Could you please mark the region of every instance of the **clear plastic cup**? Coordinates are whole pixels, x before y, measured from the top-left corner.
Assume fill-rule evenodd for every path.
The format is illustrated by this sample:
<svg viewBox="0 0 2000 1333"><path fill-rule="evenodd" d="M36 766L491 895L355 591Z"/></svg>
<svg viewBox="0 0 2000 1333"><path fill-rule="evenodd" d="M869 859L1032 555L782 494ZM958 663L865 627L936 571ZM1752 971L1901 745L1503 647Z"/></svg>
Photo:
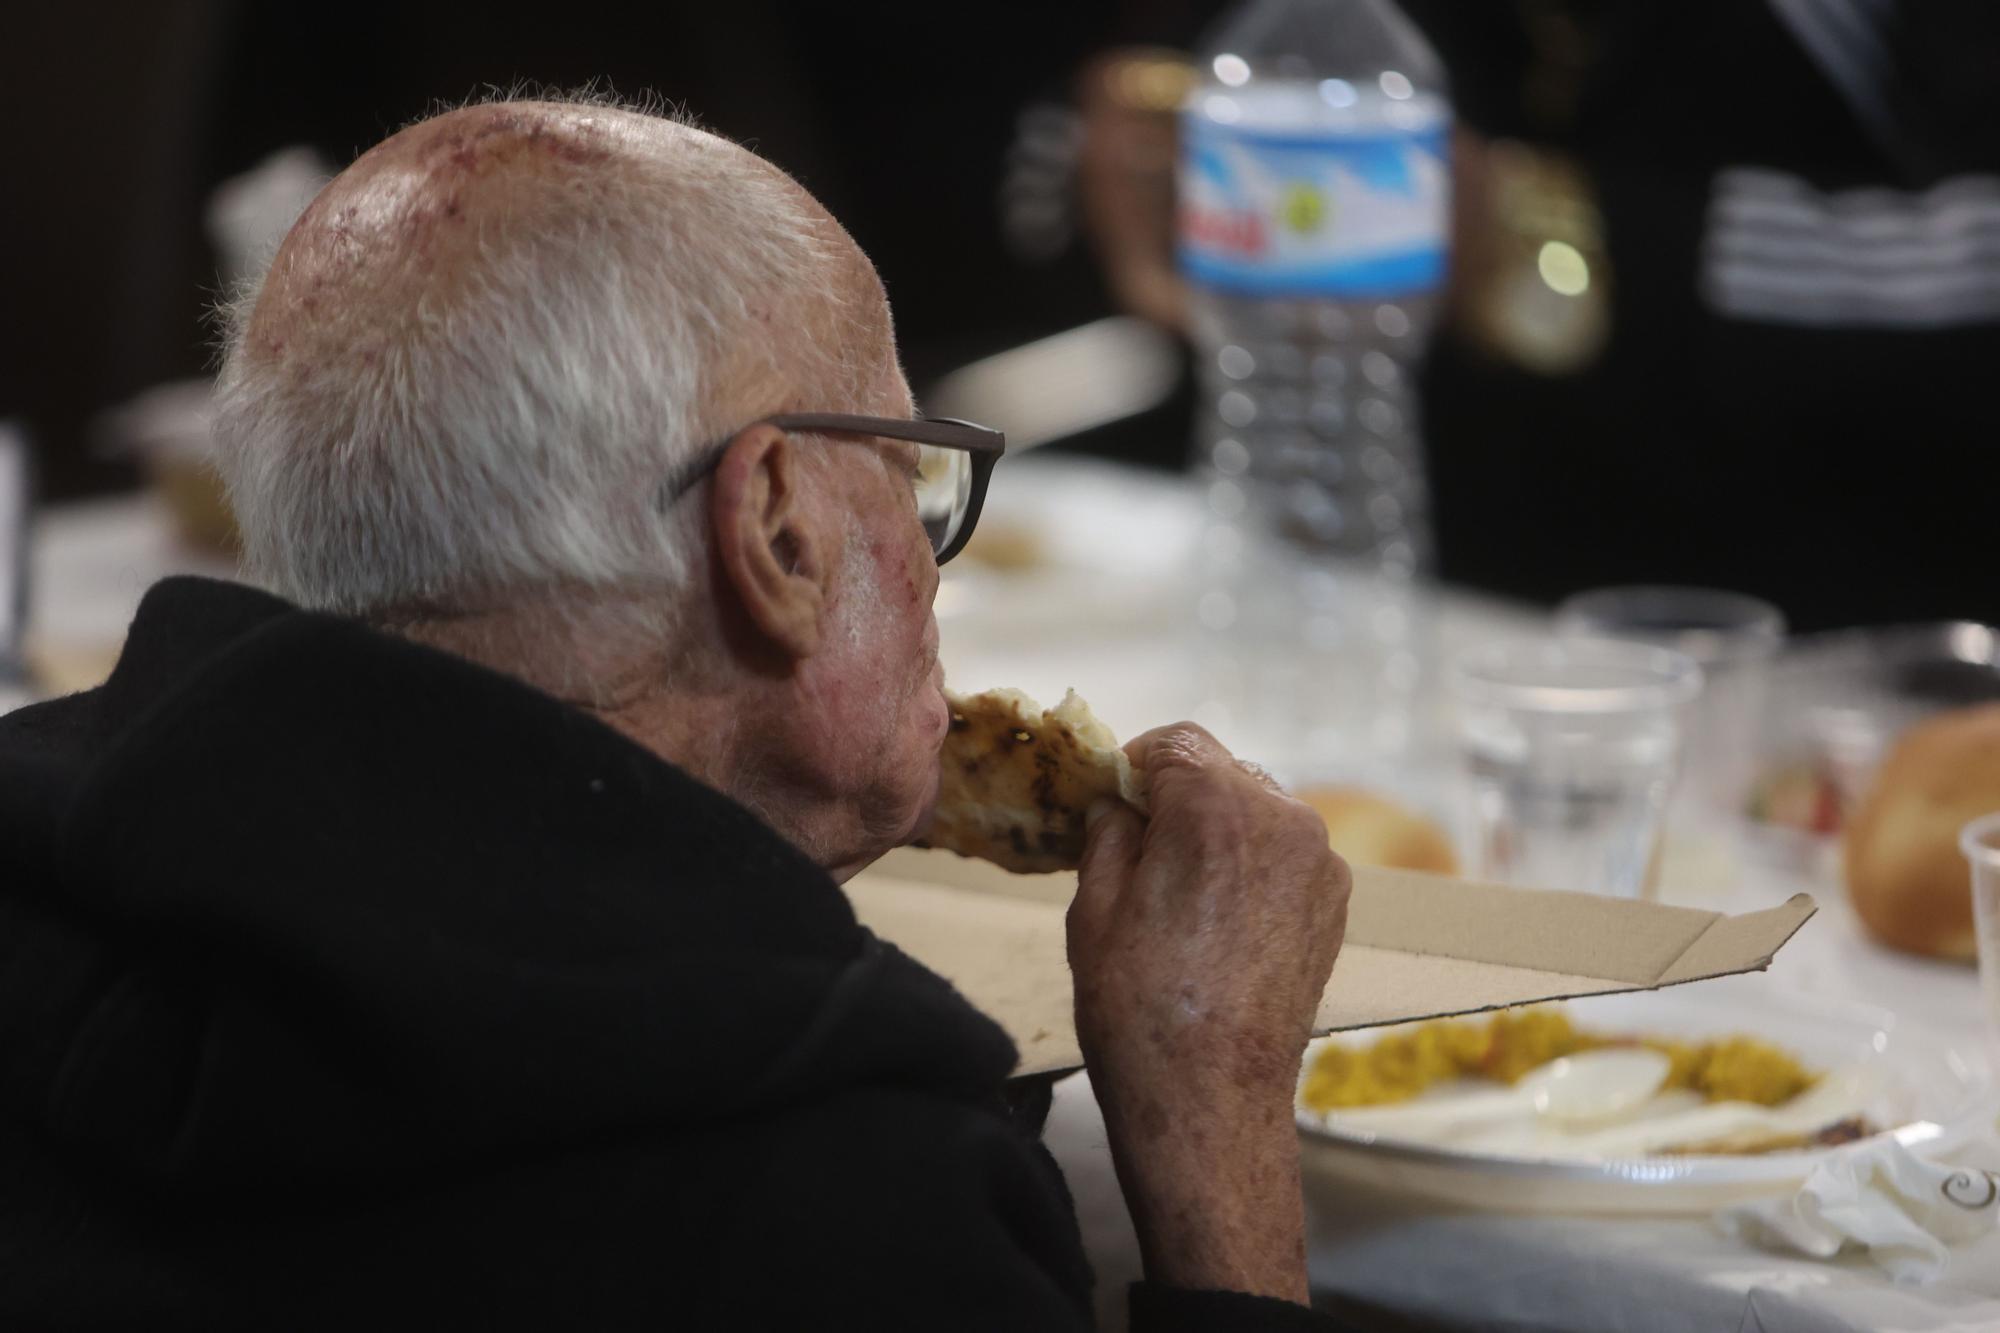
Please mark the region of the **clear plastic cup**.
<svg viewBox="0 0 2000 1333"><path fill-rule="evenodd" d="M1557 634L1564 639L1614 639L1674 650L1690 658L1703 670L1704 690L1689 719L1674 819L1733 823L1742 810L1758 756L1768 664L1783 644L1787 623L1777 607L1748 595L1717 589L1671 586L1620 586L1579 593L1561 603L1556 612Z"/></svg>
<svg viewBox="0 0 2000 1333"><path fill-rule="evenodd" d="M1990 1049L2000 1058L2000 812L1974 820L1963 828L1959 844L1971 867L1971 884L1981 986L1981 1005Z"/></svg>
<svg viewBox="0 0 2000 1333"><path fill-rule="evenodd" d="M1474 651L1461 661L1456 678L1472 866L1476 874L1505 882L1641 898L1652 893L1661 825L1680 758L1685 710L1701 691L1701 669L1684 654L1629 643L1579 640L1526 646L1497 645Z"/></svg>

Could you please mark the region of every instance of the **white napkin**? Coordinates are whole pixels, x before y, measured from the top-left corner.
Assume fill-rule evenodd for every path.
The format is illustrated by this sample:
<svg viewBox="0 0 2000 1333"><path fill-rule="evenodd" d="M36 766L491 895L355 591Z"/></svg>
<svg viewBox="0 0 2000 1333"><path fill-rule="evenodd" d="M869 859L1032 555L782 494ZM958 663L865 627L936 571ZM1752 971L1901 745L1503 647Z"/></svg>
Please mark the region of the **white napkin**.
<svg viewBox="0 0 2000 1333"><path fill-rule="evenodd" d="M1861 1249L1898 1284L1922 1284L1936 1280L1949 1265L1949 1246L1977 1239L2000 1226L2000 1176L1980 1169L1925 1161L1894 1140L1885 1138L1869 1145L1834 1154L1816 1168L1793 1197L1733 1205L1716 1214L1716 1223L1726 1234L1774 1249L1789 1249L1824 1260L1850 1248Z"/></svg>

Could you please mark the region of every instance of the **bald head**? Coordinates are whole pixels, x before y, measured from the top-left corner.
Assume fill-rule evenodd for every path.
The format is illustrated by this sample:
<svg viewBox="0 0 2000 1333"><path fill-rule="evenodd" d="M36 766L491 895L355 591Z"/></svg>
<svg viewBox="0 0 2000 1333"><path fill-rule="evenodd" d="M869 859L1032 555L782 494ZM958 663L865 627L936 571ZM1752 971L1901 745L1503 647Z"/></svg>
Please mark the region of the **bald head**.
<svg viewBox="0 0 2000 1333"><path fill-rule="evenodd" d="M610 589L685 584L699 546L694 515L662 513L658 486L699 450L758 416L788 408L895 411L902 396L886 303L872 267L837 223L792 180L751 153L686 125L618 107L513 101L454 110L406 129L366 153L322 191L286 237L257 292L239 303L219 387L218 440L254 571L307 605L376 617L483 607L553 588Z"/></svg>
<svg viewBox="0 0 2000 1333"><path fill-rule="evenodd" d="M399 340L423 341L431 329L487 302L507 279L561 264L619 263L635 283L656 285L663 298L716 274L735 287L706 293L715 306L741 300L760 337L726 350L743 359L882 350L839 346L842 326L886 340L886 305L873 269L837 222L791 179L752 153L686 124L617 108L526 101L466 107L414 125L367 152L328 186L299 219L271 266L246 331L245 353L313 368L330 349L378 354ZM762 222L775 218L792 230L789 246L750 250ZM781 366L744 364L730 380L778 372ZM747 387L725 382L715 387L740 396Z"/></svg>
<svg viewBox="0 0 2000 1333"><path fill-rule="evenodd" d="M412 126L368 151L323 190L298 220L271 264L249 323L244 352L275 360L309 347L418 334L421 310L478 299L482 243L531 246L533 232L583 225L586 219L561 196L565 188L588 195L621 188L677 126L621 113L527 104L468 107ZM694 134L679 132L701 152L708 148Z"/></svg>

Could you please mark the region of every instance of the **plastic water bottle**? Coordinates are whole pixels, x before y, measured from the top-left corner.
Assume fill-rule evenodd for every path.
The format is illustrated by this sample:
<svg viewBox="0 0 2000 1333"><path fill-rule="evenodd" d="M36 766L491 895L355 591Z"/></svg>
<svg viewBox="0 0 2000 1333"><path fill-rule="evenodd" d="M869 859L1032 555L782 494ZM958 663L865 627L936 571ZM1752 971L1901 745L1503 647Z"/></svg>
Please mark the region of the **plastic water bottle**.
<svg viewBox="0 0 2000 1333"><path fill-rule="evenodd" d="M1413 25L1385 0L1254 0L1224 21L1201 58L1202 81L1183 108L1178 210L1181 265L1193 288L1193 332L1204 395L1196 446L1210 505L1199 600L1212 712L1241 739L1270 746L1279 735L1295 761L1314 751L1392 758L1409 747L1422 669L1417 583L1432 558L1426 483L1412 385L1444 276L1449 199L1448 108L1438 61Z"/></svg>

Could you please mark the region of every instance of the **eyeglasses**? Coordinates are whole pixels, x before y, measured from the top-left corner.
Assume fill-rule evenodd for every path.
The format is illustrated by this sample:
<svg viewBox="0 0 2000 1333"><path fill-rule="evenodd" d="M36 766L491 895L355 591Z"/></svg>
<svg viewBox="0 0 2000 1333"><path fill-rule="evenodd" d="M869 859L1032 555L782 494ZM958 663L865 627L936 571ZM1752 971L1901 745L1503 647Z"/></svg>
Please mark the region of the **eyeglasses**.
<svg viewBox="0 0 2000 1333"><path fill-rule="evenodd" d="M993 468L1006 449L1003 432L968 422L944 418L902 419L831 413L777 414L752 424L767 424L788 431L869 436L916 443L921 447L916 483L917 510L940 566L962 551L979 518ZM665 490L664 502L671 505L717 468L729 444L713 446L689 471L679 474Z"/></svg>

